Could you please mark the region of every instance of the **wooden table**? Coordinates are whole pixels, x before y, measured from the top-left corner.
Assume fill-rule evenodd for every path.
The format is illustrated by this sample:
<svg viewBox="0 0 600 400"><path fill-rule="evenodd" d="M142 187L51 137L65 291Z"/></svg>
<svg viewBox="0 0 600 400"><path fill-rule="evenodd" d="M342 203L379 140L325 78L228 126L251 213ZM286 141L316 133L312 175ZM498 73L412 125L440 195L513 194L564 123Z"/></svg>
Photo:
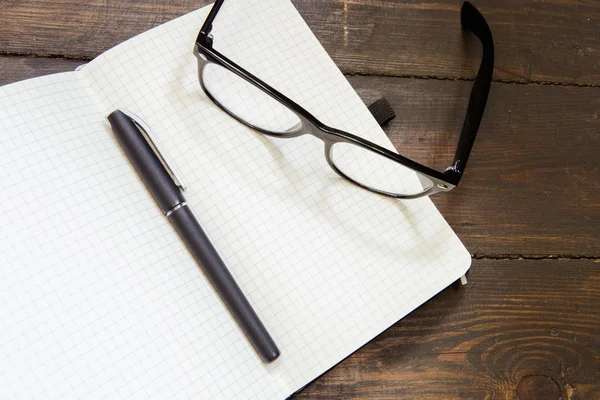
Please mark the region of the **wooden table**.
<svg viewBox="0 0 600 400"><path fill-rule="evenodd" d="M600 399L600 0L473 0L491 25L496 47L496 70L487 109L465 177L456 191L432 198L472 254L474 259L467 287L450 287L324 375L298 395L298 399L400 398L417 399ZM475 38L464 38L459 21L459 0L293 0L297 8L360 95L368 102L384 94L399 116L385 129L400 151L440 170L450 164L480 54ZM135 0L0 0L0 84L54 72L71 70L131 36L204 5L204 1Z"/></svg>

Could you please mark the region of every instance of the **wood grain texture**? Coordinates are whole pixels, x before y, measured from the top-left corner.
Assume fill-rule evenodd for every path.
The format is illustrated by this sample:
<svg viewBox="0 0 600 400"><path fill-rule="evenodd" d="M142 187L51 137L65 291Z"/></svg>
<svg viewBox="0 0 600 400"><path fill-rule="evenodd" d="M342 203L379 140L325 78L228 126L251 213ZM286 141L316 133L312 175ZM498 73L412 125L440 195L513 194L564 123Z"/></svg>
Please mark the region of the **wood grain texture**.
<svg viewBox="0 0 600 400"><path fill-rule="evenodd" d="M465 35L460 24L460 0L379 0L340 0L316 2L311 0L296 0L297 6L325 47L344 72L377 75L443 77L447 78L474 77L480 60L480 47L475 37ZM600 84L600 1L549 0L544 1L526 0L472 0L473 4L482 12L489 24L494 38L496 54L494 76L496 80L523 82L552 82L590 84Z"/></svg>
<svg viewBox="0 0 600 400"><path fill-rule="evenodd" d="M3 0L0 6L0 52L44 56L48 55L90 59L126 40L140 33L213 2L212 0L180 0L176 1L162 0L139 1L135 0L120 0L108 2L103 0Z"/></svg>
<svg viewBox="0 0 600 400"><path fill-rule="evenodd" d="M464 287L450 287L376 338L297 395L295 399L321 399L325 400L369 398L380 399L502 399L587 400L600 399L600 295L600 263L586 260L476 260L469 275L469 284Z"/></svg>
<svg viewBox="0 0 600 400"><path fill-rule="evenodd" d="M432 197L437 206L470 251L478 255L508 254L532 256L559 255L600 256L600 88L504 84L495 83L492 87L484 118L462 181L453 192ZM442 171L451 164L466 110L471 86L470 82L367 77L350 77L351 83L366 102L384 94L398 116L385 128L400 153Z"/></svg>
<svg viewBox="0 0 600 400"><path fill-rule="evenodd" d="M479 52L475 37L465 38L459 22L460 1L456 0L332 0L328 1L294 0L295 5L326 49L345 73L403 76L430 76L452 78L473 77L477 67ZM500 2L493 0L473 0L475 4L487 18L495 38L496 50L496 80L527 82L552 82L572 84L600 85L600 2L593 0L509 0ZM92 58L126 39L162 23L207 4L211 0L153 0L145 1L123 0L107 2L102 0L3 0L0 4L0 52Z"/></svg>
<svg viewBox="0 0 600 400"><path fill-rule="evenodd" d="M29 57L0 56L0 85L3 85L26 79L33 78L39 76L61 72L72 71L84 62L83 61L59 59L53 59Z"/></svg>

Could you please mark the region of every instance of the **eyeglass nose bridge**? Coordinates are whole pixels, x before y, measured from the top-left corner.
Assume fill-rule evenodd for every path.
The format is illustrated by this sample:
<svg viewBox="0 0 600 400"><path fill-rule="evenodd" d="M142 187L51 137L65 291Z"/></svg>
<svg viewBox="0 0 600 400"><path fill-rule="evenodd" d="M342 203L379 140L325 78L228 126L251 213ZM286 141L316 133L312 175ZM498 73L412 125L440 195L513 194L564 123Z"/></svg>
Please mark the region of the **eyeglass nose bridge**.
<svg viewBox="0 0 600 400"><path fill-rule="evenodd" d="M295 114L300 121L301 125L297 132L296 136L308 134L324 142L326 147L331 147L334 143L346 142L350 143L350 141L345 139L345 138L329 131L325 126L313 117L311 118L304 116L294 110L287 108Z"/></svg>
<svg viewBox="0 0 600 400"><path fill-rule="evenodd" d="M317 124L301 114L295 111L288 108L288 110L292 111L300 121L300 126L297 132L294 136L299 136L308 134L321 140L326 142L326 132L319 128Z"/></svg>

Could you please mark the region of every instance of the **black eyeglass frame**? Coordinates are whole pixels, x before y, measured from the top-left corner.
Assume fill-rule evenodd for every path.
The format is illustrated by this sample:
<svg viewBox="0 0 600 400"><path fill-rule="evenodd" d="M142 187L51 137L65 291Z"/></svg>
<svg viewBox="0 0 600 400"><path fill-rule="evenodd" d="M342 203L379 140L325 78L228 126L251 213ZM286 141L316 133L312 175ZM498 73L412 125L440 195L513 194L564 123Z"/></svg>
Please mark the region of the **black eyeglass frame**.
<svg viewBox="0 0 600 400"><path fill-rule="evenodd" d="M198 35L194 48L194 53L198 60L199 81L204 92L218 107L243 124L264 134L281 138L292 138L307 134L313 135L324 142L326 159L330 167L340 176L369 191L396 198L409 199L426 196L440 192L446 192L457 186L463 175L485 108L492 80L494 57L494 49L491 31L483 16L473 5L465 1L461 8L461 25L478 37L482 44L482 60L471 91L467 111L453 163L444 172L440 172L398 154L360 137L324 124L298 104L226 57L213 48L212 25L225 0L216 0ZM282 133L269 131L251 124L234 114L219 102L206 87L203 80L203 70L210 63L214 63L230 71L256 87L293 112L301 122L300 128L291 132ZM343 142L359 146L376 153L424 175L432 181L432 186L420 193L408 195L386 192L365 185L353 179L338 169L332 159L332 149L334 144Z"/></svg>

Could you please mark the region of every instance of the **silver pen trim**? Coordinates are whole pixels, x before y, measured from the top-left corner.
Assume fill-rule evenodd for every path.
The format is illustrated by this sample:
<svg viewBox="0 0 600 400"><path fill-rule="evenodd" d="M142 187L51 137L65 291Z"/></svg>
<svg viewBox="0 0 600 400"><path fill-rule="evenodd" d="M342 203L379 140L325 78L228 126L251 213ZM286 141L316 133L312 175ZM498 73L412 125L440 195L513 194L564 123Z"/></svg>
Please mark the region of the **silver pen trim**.
<svg viewBox="0 0 600 400"><path fill-rule="evenodd" d="M174 207L165 213L165 215L167 218L176 211L179 210L179 209L187 206L187 202L183 202L179 204L178 204Z"/></svg>

